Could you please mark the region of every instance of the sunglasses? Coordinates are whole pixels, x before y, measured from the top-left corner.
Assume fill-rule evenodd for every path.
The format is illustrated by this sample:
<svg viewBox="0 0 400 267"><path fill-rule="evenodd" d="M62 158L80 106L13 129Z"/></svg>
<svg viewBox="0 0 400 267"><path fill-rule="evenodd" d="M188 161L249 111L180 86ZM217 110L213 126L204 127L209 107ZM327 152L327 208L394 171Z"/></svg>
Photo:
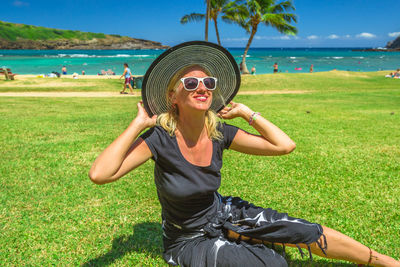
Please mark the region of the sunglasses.
<svg viewBox="0 0 400 267"><path fill-rule="evenodd" d="M181 80L183 84L184 89L188 91L193 91L197 89L201 81L207 90L215 90L216 88L217 78L213 77L205 77L201 78L193 77L184 77L186 78L181 78Z"/></svg>

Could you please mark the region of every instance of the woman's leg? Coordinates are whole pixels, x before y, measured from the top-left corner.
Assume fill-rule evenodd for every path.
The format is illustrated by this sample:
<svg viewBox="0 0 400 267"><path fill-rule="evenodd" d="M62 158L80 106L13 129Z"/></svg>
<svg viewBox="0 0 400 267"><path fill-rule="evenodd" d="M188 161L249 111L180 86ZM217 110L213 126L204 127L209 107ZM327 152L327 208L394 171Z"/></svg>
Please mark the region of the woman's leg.
<svg viewBox="0 0 400 267"><path fill-rule="evenodd" d="M327 227L323 227L323 232L326 238L327 246L325 250L326 256L316 242L309 245L312 253L327 258L345 260L355 263L373 266L391 266L395 267L400 266L400 262L388 256L379 253L373 250L353 239L339 232ZM240 236L241 240L246 241L250 241L253 243L265 243L260 240L250 238L245 236ZM231 239L239 239L239 234L229 231L227 236ZM300 248L308 249L307 244L298 244ZM285 246L296 247L296 245L285 243ZM320 239L320 244L324 244L323 235ZM274 244L278 245L280 244L276 243Z"/></svg>
<svg viewBox="0 0 400 267"><path fill-rule="evenodd" d="M338 259L350 261L355 263L364 264L368 264L368 262L370 266L400 266L400 262L395 260L388 256L379 253L373 250L353 239L339 232L327 227L323 227L323 232L326 238L327 244L327 248L325 251L327 255L324 254L316 243L310 244L311 251L315 254L320 256L334 259ZM307 248L303 243L300 247ZM285 245L290 246L289 243ZM321 239L323 238L321 235Z"/></svg>
<svg viewBox="0 0 400 267"><path fill-rule="evenodd" d="M131 93L133 96L134 92L133 89L130 83L128 85Z"/></svg>
<svg viewBox="0 0 400 267"><path fill-rule="evenodd" d="M122 95L125 91L126 89L126 83L124 81L124 86L122 92L121 90Z"/></svg>

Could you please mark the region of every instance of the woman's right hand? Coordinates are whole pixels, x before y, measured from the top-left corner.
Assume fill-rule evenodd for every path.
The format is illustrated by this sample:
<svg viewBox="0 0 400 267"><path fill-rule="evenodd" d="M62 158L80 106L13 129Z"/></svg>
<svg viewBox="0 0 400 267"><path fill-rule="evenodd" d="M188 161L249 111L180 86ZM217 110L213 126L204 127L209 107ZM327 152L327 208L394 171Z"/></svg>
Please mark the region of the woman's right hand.
<svg viewBox="0 0 400 267"><path fill-rule="evenodd" d="M142 105L144 104L141 100L137 105L138 111L136 118L131 122L127 129L104 150L97 158L93 164L89 174L91 180L97 184L103 184L115 181L130 171L141 165L151 157L152 153L143 139L137 137L144 130L155 125L157 116L155 115L150 117Z"/></svg>
<svg viewBox="0 0 400 267"><path fill-rule="evenodd" d="M138 112L136 118L134 119L139 121L143 126L143 127L148 128L155 126L157 117L157 115L153 115L152 117L149 116L147 112L144 108L143 105L143 101L139 101L137 104Z"/></svg>

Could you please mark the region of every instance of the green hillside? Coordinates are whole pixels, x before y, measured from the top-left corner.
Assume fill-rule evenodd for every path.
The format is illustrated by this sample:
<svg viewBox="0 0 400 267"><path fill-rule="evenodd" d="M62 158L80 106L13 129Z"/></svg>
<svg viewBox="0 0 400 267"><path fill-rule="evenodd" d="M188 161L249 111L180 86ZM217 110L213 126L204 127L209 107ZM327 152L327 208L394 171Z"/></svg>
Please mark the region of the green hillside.
<svg viewBox="0 0 400 267"><path fill-rule="evenodd" d="M105 39L106 35L102 33L94 33L77 31L67 30L62 30L43 27L21 24L12 23L0 21L0 38L9 41L17 41L18 39L35 40L50 40L69 39L86 40L90 40L95 38L100 39ZM116 35L111 35L114 37L120 37L122 36Z"/></svg>

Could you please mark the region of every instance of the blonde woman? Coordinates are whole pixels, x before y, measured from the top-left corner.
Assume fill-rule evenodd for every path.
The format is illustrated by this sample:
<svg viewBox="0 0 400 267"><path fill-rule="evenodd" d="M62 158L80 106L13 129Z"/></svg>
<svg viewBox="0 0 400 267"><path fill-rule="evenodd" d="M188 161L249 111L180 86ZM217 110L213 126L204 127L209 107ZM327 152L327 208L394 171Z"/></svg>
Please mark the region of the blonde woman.
<svg viewBox="0 0 400 267"><path fill-rule="evenodd" d="M97 157L90 171L90 177L97 185L115 181L150 159L155 162L154 176L159 200L162 207L162 217L164 252L163 256L168 264L184 266L288 266L285 258L266 244L275 244L302 248L321 256L377 266L400 266L399 262L387 256L383 255L332 229L267 208L258 207L237 197L221 196L218 192L221 180L220 170L222 166L223 152L227 148L245 154L276 156L287 154L295 149L295 143L279 128L245 105L231 101L240 86L240 75L237 66L229 52L214 44L199 41L181 44L165 52L154 62L145 75L142 92L143 102L137 103L138 112L136 117L122 134ZM248 122L259 134L250 134L234 126L218 122L217 113L221 118L228 120L239 117Z"/></svg>

